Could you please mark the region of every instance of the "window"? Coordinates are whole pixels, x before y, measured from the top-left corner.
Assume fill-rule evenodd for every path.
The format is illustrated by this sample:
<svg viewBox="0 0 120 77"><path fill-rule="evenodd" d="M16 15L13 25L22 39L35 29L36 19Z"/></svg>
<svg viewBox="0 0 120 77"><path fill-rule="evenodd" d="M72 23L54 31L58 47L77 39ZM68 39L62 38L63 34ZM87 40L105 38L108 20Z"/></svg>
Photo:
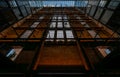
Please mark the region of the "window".
<svg viewBox="0 0 120 77"><path fill-rule="evenodd" d="M40 22L34 22L31 26L31 28L36 28Z"/></svg>
<svg viewBox="0 0 120 77"><path fill-rule="evenodd" d="M74 38L72 31L73 30L66 30L66 38Z"/></svg>
<svg viewBox="0 0 120 77"><path fill-rule="evenodd" d="M66 28L70 28L70 26L69 22L64 22L64 27Z"/></svg>
<svg viewBox="0 0 120 77"><path fill-rule="evenodd" d="M118 6L120 2L119 0L112 0L108 6L108 8L115 9L116 9L117 5Z"/></svg>
<svg viewBox="0 0 120 77"><path fill-rule="evenodd" d="M21 6L20 8L22 12L23 16L27 16L27 13L24 6Z"/></svg>
<svg viewBox="0 0 120 77"><path fill-rule="evenodd" d="M47 33L47 38L54 38L55 31L53 30L49 30L48 35Z"/></svg>
<svg viewBox="0 0 120 77"><path fill-rule="evenodd" d="M57 38L64 38L63 30L58 30L57 33Z"/></svg>
<svg viewBox="0 0 120 77"><path fill-rule="evenodd" d="M48 31L47 37L46 41L65 41L65 38L67 38L67 41L72 41L69 39L74 39L74 36L72 31L70 27L70 24L67 19L67 15L55 15L52 17L52 21L54 18L54 22L53 20L50 25L50 29ZM66 21L62 20L62 18L67 20L64 20ZM57 21L57 20L61 20L62 21ZM56 26L57 26L57 27L56 28Z"/></svg>
<svg viewBox="0 0 120 77"><path fill-rule="evenodd" d="M63 27L62 22L58 22L57 26L58 28L62 28Z"/></svg>
<svg viewBox="0 0 120 77"><path fill-rule="evenodd" d="M32 34L33 30L26 30L21 36L20 38L27 38Z"/></svg>
<svg viewBox="0 0 120 77"><path fill-rule="evenodd" d="M96 6L92 6L90 13L90 16L93 16L94 12L95 12Z"/></svg>
<svg viewBox="0 0 120 77"><path fill-rule="evenodd" d="M103 9L102 8L98 8L97 12L96 13L94 18L97 19L99 19L100 16L103 11Z"/></svg>
<svg viewBox="0 0 120 77"><path fill-rule="evenodd" d="M105 24L108 22L113 13L113 11L107 10L106 11L102 17L100 21Z"/></svg>
<svg viewBox="0 0 120 77"><path fill-rule="evenodd" d="M58 16L58 21L62 21L62 16Z"/></svg>
<svg viewBox="0 0 120 77"><path fill-rule="evenodd" d="M56 26L56 22L51 22L50 27L51 28L55 28Z"/></svg>
<svg viewBox="0 0 120 77"><path fill-rule="evenodd" d="M104 7L107 1L105 0L101 0L99 6Z"/></svg>

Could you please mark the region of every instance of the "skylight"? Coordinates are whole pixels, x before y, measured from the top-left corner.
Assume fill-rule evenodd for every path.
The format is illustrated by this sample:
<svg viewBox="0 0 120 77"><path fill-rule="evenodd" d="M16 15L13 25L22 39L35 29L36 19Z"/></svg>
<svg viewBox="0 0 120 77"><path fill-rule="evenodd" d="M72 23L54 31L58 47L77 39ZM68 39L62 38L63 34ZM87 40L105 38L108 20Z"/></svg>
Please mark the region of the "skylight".
<svg viewBox="0 0 120 77"><path fill-rule="evenodd" d="M43 6L46 7L46 6L51 7L61 7L74 6L74 2L76 1L56 1L58 0L54 1L48 0L47 1L43 1Z"/></svg>

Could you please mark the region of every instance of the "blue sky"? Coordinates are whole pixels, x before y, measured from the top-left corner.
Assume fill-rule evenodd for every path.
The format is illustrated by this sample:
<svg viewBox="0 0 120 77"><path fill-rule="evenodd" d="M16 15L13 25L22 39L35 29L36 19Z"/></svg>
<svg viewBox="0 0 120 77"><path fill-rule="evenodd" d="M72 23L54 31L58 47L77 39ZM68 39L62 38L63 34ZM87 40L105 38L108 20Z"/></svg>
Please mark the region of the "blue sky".
<svg viewBox="0 0 120 77"><path fill-rule="evenodd" d="M48 6L46 5L51 6L57 6L58 7L62 5L63 6L74 6L74 1L43 1L43 5Z"/></svg>

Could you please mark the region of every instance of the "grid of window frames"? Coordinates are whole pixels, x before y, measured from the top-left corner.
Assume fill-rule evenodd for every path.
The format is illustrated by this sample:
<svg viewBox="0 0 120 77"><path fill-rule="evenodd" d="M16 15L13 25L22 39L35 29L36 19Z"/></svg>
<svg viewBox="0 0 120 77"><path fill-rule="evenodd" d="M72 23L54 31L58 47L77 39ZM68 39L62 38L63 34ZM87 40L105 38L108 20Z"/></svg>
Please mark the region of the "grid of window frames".
<svg viewBox="0 0 120 77"><path fill-rule="evenodd" d="M113 28L112 26L111 28L109 23L113 20L115 19L120 20L120 18L117 18L120 16L114 12L118 11L117 8L117 6L118 8L120 4L120 0L92 0L88 2L87 9L86 10L88 15L91 16L91 17L105 25L107 25L109 28L114 29L115 26L113 24ZM114 17L118 17L113 19L112 19L113 15ZM118 22L114 23L115 24Z"/></svg>
<svg viewBox="0 0 120 77"><path fill-rule="evenodd" d="M75 41L73 40L74 38L74 37L72 29L71 29L69 21L68 22L69 17L67 15L63 14L63 15L56 14L52 16L51 21L48 32L47 31L46 41L59 41L57 42L62 41L62 42L67 41Z"/></svg>

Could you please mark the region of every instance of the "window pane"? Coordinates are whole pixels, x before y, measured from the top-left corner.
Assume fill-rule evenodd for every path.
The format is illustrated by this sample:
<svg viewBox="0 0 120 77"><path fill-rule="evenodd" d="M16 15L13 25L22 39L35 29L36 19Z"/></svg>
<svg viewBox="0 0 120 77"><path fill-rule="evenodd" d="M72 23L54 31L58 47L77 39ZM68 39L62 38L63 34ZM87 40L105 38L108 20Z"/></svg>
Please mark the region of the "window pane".
<svg viewBox="0 0 120 77"><path fill-rule="evenodd" d="M66 38L74 38L72 31L73 30L67 30L66 33Z"/></svg>
<svg viewBox="0 0 120 77"><path fill-rule="evenodd" d="M20 38L27 38L32 34L33 30L26 30L23 34L23 36L22 34Z"/></svg>
<svg viewBox="0 0 120 77"><path fill-rule="evenodd" d="M54 38L55 31L53 30L49 30L49 33L47 34L47 38Z"/></svg>
<svg viewBox="0 0 120 77"><path fill-rule="evenodd" d="M64 15L63 19L66 20L68 19L66 15Z"/></svg>
<svg viewBox="0 0 120 77"><path fill-rule="evenodd" d="M42 16L38 18L42 20L44 17L45 16Z"/></svg>
<svg viewBox="0 0 120 77"><path fill-rule="evenodd" d="M99 18L103 10L104 9L98 8L97 12L96 13L94 18L97 19Z"/></svg>
<svg viewBox="0 0 120 77"><path fill-rule="evenodd" d="M55 20L57 19L56 15L54 15L52 19Z"/></svg>
<svg viewBox="0 0 120 77"><path fill-rule="evenodd" d="M90 9L91 6L89 4L87 7L87 13L89 13Z"/></svg>
<svg viewBox="0 0 120 77"><path fill-rule="evenodd" d="M26 16L27 16L27 13L24 6L21 6L20 8L22 12L23 15Z"/></svg>
<svg viewBox="0 0 120 77"><path fill-rule="evenodd" d="M14 13L18 19L21 19L22 18L22 14L21 16L20 12L17 7L15 8L13 8Z"/></svg>
<svg viewBox="0 0 120 77"><path fill-rule="evenodd" d="M34 22L31 26L31 28L36 28L40 22Z"/></svg>
<svg viewBox="0 0 120 77"><path fill-rule="evenodd" d="M107 1L103 0L101 0L99 6L104 7Z"/></svg>
<svg viewBox="0 0 120 77"><path fill-rule="evenodd" d="M63 30L58 30L57 33L57 38L64 38Z"/></svg>
<svg viewBox="0 0 120 77"><path fill-rule="evenodd" d="M63 27L62 22L58 22L57 26L58 28L62 28Z"/></svg>
<svg viewBox="0 0 120 77"><path fill-rule="evenodd" d="M106 11L101 19L101 22L105 24L108 22L113 13L113 11L107 10Z"/></svg>
<svg viewBox="0 0 120 77"><path fill-rule="evenodd" d="M56 26L56 22L53 22L50 24L50 28L55 28Z"/></svg>
<svg viewBox="0 0 120 77"><path fill-rule="evenodd" d="M69 22L64 22L64 27L66 28L70 28L70 26Z"/></svg>
<svg viewBox="0 0 120 77"><path fill-rule="evenodd" d="M90 13L90 16L93 16L94 13L96 8L95 6L92 6Z"/></svg>
<svg viewBox="0 0 120 77"><path fill-rule="evenodd" d="M58 16L58 21L62 21L62 16Z"/></svg>
<svg viewBox="0 0 120 77"><path fill-rule="evenodd" d="M115 9L116 9L117 5L118 6L120 2L119 0L112 0L108 6L108 8Z"/></svg>
<svg viewBox="0 0 120 77"><path fill-rule="evenodd" d="M94 39L94 37L99 38L101 37L98 35L96 36L97 33L93 30L88 30L88 32Z"/></svg>

